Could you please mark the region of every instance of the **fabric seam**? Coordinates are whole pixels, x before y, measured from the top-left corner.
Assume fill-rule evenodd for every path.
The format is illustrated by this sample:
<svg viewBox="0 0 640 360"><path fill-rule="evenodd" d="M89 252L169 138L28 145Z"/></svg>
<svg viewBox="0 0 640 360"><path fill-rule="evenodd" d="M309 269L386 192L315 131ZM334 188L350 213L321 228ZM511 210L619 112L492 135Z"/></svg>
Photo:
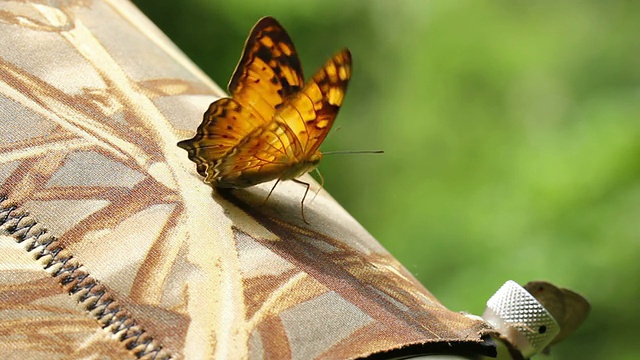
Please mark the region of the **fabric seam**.
<svg viewBox="0 0 640 360"><path fill-rule="evenodd" d="M11 203L6 195L0 193L0 233L5 233L12 237L20 244L26 243L26 250L31 253L36 252L36 260L47 258L43 268L59 281L63 288L72 296L77 296L76 301L83 308L99 323L103 330L108 331L117 336L120 342L139 359L147 360L167 360L172 358L157 340L141 327L136 322L110 294L108 289L86 271L81 263L67 250L63 247L55 236L51 235L47 229L39 224L27 211L23 211L18 205Z"/></svg>

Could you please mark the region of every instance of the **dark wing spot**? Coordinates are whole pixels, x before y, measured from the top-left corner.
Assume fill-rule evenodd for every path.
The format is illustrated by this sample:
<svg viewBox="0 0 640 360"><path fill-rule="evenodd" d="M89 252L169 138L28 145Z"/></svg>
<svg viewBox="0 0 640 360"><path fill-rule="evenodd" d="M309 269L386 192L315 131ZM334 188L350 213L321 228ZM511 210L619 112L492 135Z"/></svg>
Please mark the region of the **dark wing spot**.
<svg viewBox="0 0 640 360"><path fill-rule="evenodd" d="M270 63L273 59L272 51L268 48L263 46L262 45L256 53L256 56L261 59L266 63Z"/></svg>
<svg viewBox="0 0 640 360"><path fill-rule="evenodd" d="M290 89L290 92L292 93L295 91L291 91L291 90L295 90L297 89L292 89L292 86L291 86L286 78L282 77L282 84L283 88Z"/></svg>

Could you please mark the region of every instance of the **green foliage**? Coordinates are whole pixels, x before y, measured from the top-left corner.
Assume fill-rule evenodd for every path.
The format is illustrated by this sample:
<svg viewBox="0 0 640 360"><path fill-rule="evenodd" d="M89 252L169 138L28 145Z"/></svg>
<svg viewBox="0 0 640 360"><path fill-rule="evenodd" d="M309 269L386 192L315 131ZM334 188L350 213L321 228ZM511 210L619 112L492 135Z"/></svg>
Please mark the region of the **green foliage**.
<svg viewBox="0 0 640 360"><path fill-rule="evenodd" d="M333 132L322 146L324 150L384 149L387 154L326 157L321 166L328 191L449 308L480 314L488 297L508 278L523 284L530 280L547 280L582 293L592 302L592 314L579 331L552 351L553 359L640 359L637 345L640 290L640 99L640 2L624 1L541 2L511 1L349 1L339 0L241 2L203 1L164 2L139 0L135 3L220 85L227 85L249 29L260 16L273 15L283 23L296 43L308 77L333 53L345 45L353 51L354 74L344 107L335 125L342 130Z"/></svg>

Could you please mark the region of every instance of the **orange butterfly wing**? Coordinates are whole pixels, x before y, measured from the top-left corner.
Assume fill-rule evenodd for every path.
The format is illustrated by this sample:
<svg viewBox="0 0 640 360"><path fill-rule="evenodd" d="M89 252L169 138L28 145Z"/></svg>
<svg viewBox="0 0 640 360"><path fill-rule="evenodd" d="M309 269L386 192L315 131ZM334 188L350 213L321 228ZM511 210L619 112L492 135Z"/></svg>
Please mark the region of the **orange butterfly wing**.
<svg viewBox="0 0 640 360"><path fill-rule="evenodd" d="M220 99L212 103L204 115L204 119L193 138L179 142L178 146L188 151L189 158L196 163L198 172L206 177L205 181L212 183L217 175L214 168L221 158L255 129L271 121L278 107L292 94L299 91L304 82L300 62L293 44L285 29L272 17L264 17L257 22L246 41L243 54L229 83L228 90L232 97Z"/></svg>
<svg viewBox="0 0 640 360"><path fill-rule="evenodd" d="M283 104L274 116L273 121L258 128L250 134L219 162L216 168L219 178L218 186L226 187L244 187L275 179L286 180L295 178L315 168L322 157L318 148L330 130L343 101L351 74L351 54L345 49L334 56L319 70L300 92L296 93Z"/></svg>
<svg viewBox="0 0 640 360"><path fill-rule="evenodd" d="M228 151L234 147L252 131L263 124L263 120L256 117L249 109L244 107L233 98L221 98L210 105L204 116L204 120L198 128L195 136L191 139L180 141L177 145L187 151L189 159L196 163L198 173L205 177L208 183L212 182L215 176L213 168Z"/></svg>
<svg viewBox="0 0 640 360"><path fill-rule="evenodd" d="M352 70L351 55L348 49L344 49L331 58L326 63L313 77L300 92L295 94L275 115L275 120L286 124L295 134L302 147L301 157L307 158L315 154L331 128L344 99Z"/></svg>
<svg viewBox="0 0 640 360"><path fill-rule="evenodd" d="M259 20L252 30L247 40L243 54L228 85L228 90L232 97L245 106L252 108L257 116L267 121L271 120L276 110L285 100L289 96L299 91L304 86L304 78L302 68L294 44L285 29L274 19L270 17L266 17Z"/></svg>

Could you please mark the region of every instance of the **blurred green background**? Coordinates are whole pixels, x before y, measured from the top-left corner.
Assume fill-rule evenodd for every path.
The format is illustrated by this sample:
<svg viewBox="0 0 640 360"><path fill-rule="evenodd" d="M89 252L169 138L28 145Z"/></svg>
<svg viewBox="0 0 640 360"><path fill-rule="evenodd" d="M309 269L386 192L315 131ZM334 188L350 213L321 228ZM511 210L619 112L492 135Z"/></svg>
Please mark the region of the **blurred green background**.
<svg viewBox="0 0 640 360"><path fill-rule="evenodd" d="M640 331L640 31L640 1L492 1L275 0L254 2L199 0L174 1L140 0L134 1L189 56L224 88L240 55L245 38L257 18L274 15L291 34L308 77L342 46L352 49L355 73L335 128L321 148L328 150L385 149L385 155L346 155L325 158L320 167L326 181L326 189L450 309L481 314L487 298L509 278L522 284L541 278L583 293L593 305L589 319L576 333L552 351L552 359L640 359L640 349L636 344Z"/></svg>

